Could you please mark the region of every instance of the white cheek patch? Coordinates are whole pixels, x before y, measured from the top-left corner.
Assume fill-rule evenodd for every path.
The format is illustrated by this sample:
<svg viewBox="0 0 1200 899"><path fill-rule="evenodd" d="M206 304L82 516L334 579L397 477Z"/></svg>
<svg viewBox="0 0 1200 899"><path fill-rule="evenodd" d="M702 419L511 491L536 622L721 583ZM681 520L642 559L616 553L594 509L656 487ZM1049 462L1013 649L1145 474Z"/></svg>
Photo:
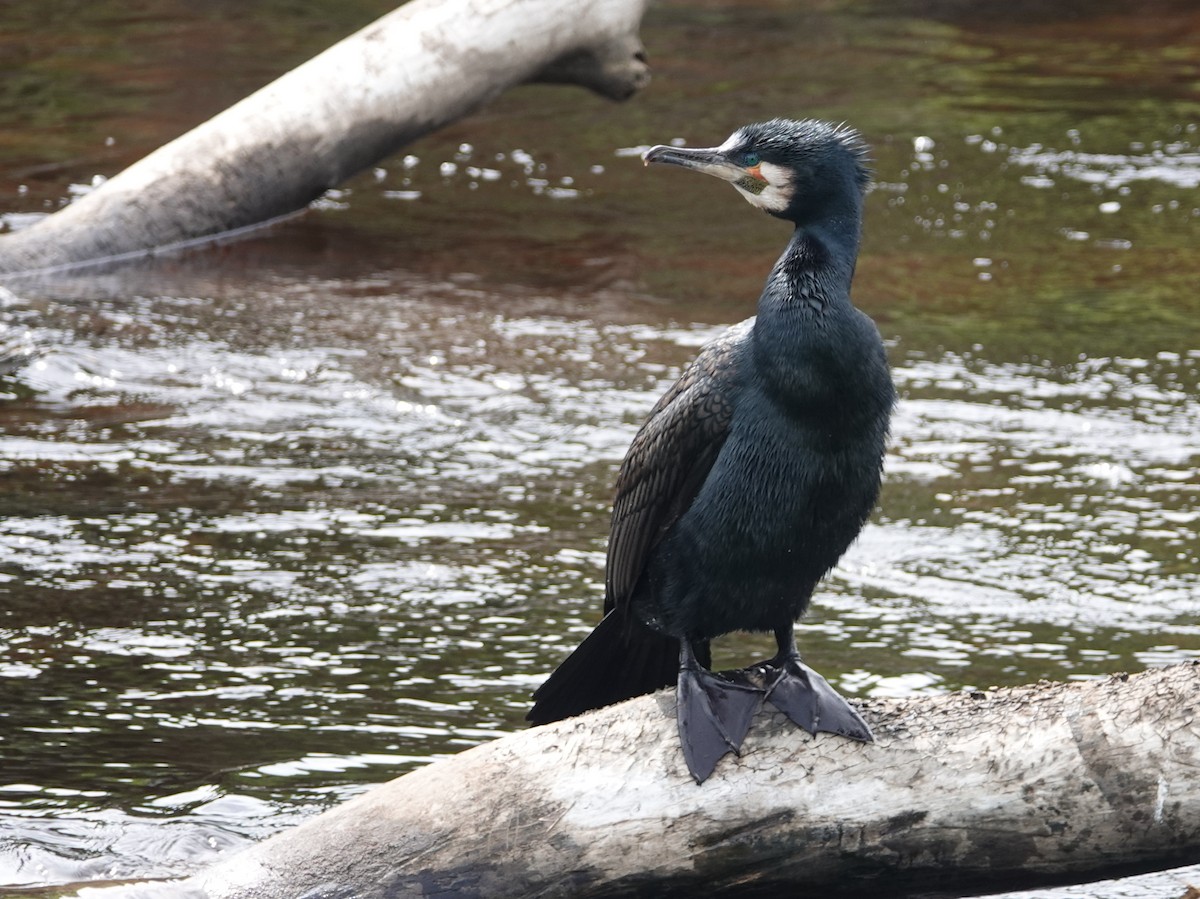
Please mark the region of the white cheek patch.
<svg viewBox="0 0 1200 899"><path fill-rule="evenodd" d="M734 185L742 195L751 205L769 212L783 212L791 201L793 189L790 169L768 162L762 162L759 167L759 171L767 183L759 192L755 193L736 184Z"/></svg>

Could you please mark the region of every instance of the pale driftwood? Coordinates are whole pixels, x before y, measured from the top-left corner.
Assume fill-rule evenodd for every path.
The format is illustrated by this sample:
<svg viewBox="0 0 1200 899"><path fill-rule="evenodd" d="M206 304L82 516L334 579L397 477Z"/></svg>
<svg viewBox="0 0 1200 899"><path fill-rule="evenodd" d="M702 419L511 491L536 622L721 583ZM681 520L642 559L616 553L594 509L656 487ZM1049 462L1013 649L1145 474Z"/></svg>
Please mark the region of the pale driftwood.
<svg viewBox="0 0 1200 899"><path fill-rule="evenodd" d="M497 740L410 773L231 858L199 876L167 889L165 895L228 899L459 896L794 896L839 897L953 896L1156 869L1200 860L1200 664L1192 663L1089 683L1048 684L967 694L869 702L864 710L878 741L870 746L827 735L811 738L771 711L761 712L739 758L727 757L702 787L691 781L679 752L671 691Z"/></svg>
<svg viewBox="0 0 1200 899"><path fill-rule="evenodd" d="M0 273L54 269L177 245L261 223L300 209L330 188L421 135L468 114L513 85L535 81L579 84L615 100L629 97L648 81L648 70L637 34L646 0L414 0L339 43L224 112L139 161L75 203L24 230L0 236Z"/></svg>

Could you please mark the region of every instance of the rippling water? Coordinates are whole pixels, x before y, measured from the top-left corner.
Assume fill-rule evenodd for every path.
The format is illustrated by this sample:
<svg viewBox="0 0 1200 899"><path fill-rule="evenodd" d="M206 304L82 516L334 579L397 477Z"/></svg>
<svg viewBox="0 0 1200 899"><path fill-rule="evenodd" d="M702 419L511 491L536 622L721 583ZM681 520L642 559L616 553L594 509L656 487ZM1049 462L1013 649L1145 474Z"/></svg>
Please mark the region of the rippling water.
<svg viewBox="0 0 1200 899"><path fill-rule="evenodd" d="M821 590L799 637L807 658L849 695L884 696L1107 674L1200 657L1200 320L1196 316L1196 125L1165 87L1158 103L1105 107L1077 73L1113 24L1104 17L1057 46L1059 72L987 53L1042 47L1062 24L999 28L912 16L779 10L764 1L735 22L676 6L658 10L646 25L661 79L646 95L619 109L553 90L518 94L346 186L301 220L232 247L0 293L1 341L37 358L0 381L0 762L0 886L179 875L400 772L520 727L531 690L595 621L601 598L608 504L615 469L644 413L701 344L750 311L762 277L787 235L714 185L643 171L627 148L676 138L715 143L744 116L793 111L788 86L772 79L792 45L781 38L728 73L715 49L812 31L828 38L802 67L814 112L859 123L875 143L880 184L870 198L857 301L881 323L901 393L879 513ZM45 181L18 174L1 215L13 226L92 178L86 160ZM732 638L718 651L732 663L760 650L757 638ZM1095 894L1162 898L1163 880ZM965 53L940 92L931 68ZM899 83L917 111L906 114L882 88Z"/></svg>

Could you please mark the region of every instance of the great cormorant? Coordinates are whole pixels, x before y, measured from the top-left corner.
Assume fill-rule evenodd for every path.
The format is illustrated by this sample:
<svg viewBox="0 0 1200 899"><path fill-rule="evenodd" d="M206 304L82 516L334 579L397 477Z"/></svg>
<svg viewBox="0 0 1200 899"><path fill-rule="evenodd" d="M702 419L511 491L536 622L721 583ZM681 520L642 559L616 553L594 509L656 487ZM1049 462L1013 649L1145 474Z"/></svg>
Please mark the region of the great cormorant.
<svg viewBox="0 0 1200 899"><path fill-rule="evenodd" d="M701 783L727 751L737 752L764 697L810 733L824 731L871 741L869 727L820 675L800 662L792 626L807 608L815 586L857 536L877 500L894 391L881 339L873 321L851 304L850 290L859 244L864 192L869 180L866 146L855 131L817 121L774 120L738 128L721 146L704 150L657 146L644 153L645 162L680 166L729 181L751 204L796 226L790 241L768 277L753 316L706 345L654 407L633 441L618 474L607 557L605 618L537 691L528 720L543 724L678 683L677 718L687 765ZM773 632L779 653L757 667L757 678L711 673L710 639L736 630Z"/></svg>

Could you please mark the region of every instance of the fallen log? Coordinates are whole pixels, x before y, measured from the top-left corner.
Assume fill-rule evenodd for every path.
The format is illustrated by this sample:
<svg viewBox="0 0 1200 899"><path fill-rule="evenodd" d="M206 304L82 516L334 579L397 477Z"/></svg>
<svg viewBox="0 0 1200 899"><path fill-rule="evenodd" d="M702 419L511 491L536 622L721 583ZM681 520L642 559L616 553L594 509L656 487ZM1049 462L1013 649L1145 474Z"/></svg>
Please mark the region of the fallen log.
<svg viewBox="0 0 1200 899"><path fill-rule="evenodd" d="M418 137L470 113L513 85L537 81L581 85L611 99L626 99L649 81L648 69L637 33L647 0L412 0L126 169L74 203L23 230L0 236L0 274L50 270L172 247L262 223L299 210L329 189Z"/></svg>
<svg viewBox="0 0 1200 899"><path fill-rule="evenodd" d="M211 899L460 896L802 896L839 897L960 896L1148 871L1200 860L1200 663L1187 663L1132 676L906 699L868 701L863 710L877 740L866 745L824 734L810 738L772 710L761 711L738 759L729 755L702 787L691 781L679 748L671 690L555 724L516 733L414 771L232 857L164 894Z"/></svg>

